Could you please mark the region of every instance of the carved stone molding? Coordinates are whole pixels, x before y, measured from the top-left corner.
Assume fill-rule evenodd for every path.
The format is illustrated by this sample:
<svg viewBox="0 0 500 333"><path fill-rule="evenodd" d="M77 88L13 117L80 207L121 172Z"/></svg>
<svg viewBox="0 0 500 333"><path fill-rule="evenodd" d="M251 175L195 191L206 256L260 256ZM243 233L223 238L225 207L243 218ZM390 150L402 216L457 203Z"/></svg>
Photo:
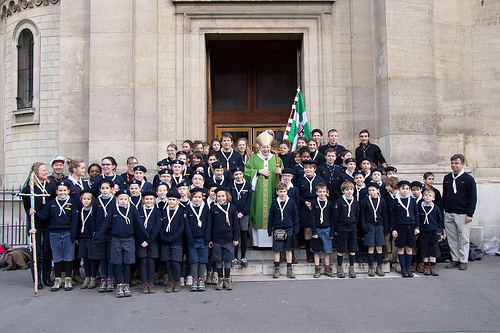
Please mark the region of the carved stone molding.
<svg viewBox="0 0 500 333"><path fill-rule="evenodd" d="M1 11L0 18L4 19L17 13L26 10L36 7L52 5L56 5L59 4L60 0L0 0Z"/></svg>

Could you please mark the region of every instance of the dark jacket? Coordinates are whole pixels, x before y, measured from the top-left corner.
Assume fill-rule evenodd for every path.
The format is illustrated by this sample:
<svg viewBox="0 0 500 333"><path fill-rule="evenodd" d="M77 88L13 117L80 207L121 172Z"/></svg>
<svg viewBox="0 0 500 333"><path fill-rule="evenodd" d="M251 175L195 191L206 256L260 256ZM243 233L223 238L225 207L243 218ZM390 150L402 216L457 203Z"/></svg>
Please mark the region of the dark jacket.
<svg viewBox="0 0 500 333"><path fill-rule="evenodd" d="M183 246L183 237L182 237L187 221L187 215L183 207L179 205L177 211L172 217L169 232L167 229L169 222L168 216L168 212L171 211L170 214L174 212L168 207L166 208L167 214L166 212L165 217L163 220L160 235L162 242L167 244L171 246Z"/></svg>
<svg viewBox="0 0 500 333"><path fill-rule="evenodd" d="M410 200L408 211L410 216L407 216L407 212L405 208L400 204L397 198L392 201L391 206L391 219L392 229L394 230L396 225L410 225L414 224L416 228L419 228L418 213L418 209L416 204L416 200L410 196L406 198L401 198L402 204L406 207L408 203L408 200Z"/></svg>
<svg viewBox="0 0 500 333"><path fill-rule="evenodd" d="M467 173L464 173L456 179L456 183L457 193L454 193L453 188L453 182L452 173L448 173L444 178L443 183L443 200L445 213L467 214L468 217L473 217L476 208L477 200L477 194L476 183L473 177Z"/></svg>
<svg viewBox="0 0 500 333"><path fill-rule="evenodd" d="M283 219L281 219L281 213L279 204L277 199L273 200L271 204L268 220L268 235L271 236L274 229L280 229L293 228L294 234L298 234L299 230L299 220L297 208L295 203L290 197L283 210ZM282 201L281 203L282 207L283 205Z"/></svg>
<svg viewBox="0 0 500 333"><path fill-rule="evenodd" d="M230 243L239 239L239 223L237 217L237 213L235 205L229 203L221 206L224 210L228 210L229 218L229 224L227 223L226 214L214 203L211 208L212 228L212 233L211 240L215 243Z"/></svg>
<svg viewBox="0 0 500 333"><path fill-rule="evenodd" d="M118 206L116 203L109 208L109 213L105 218L101 230L92 239L98 239L102 237L109 225L111 229L111 235L118 238L124 238L135 237L139 244L149 239L149 235L144 226L138 210L131 204L126 207ZM127 220L124 216L125 216L129 219Z"/></svg>
<svg viewBox="0 0 500 333"><path fill-rule="evenodd" d="M377 145L373 144L371 144L368 140L368 144L365 148L361 142L355 151L355 154L358 166L360 165L361 161L362 158L366 156L371 158L371 159L378 167L379 163L380 165L387 162L386 161L380 149Z"/></svg>
<svg viewBox="0 0 500 333"><path fill-rule="evenodd" d="M61 201L57 198L51 200L43 207L41 211L36 212L35 216L43 220L48 220L48 230L51 232L57 232L70 231L72 241L76 240L77 235L78 221L78 210L76 205L73 199L68 197L68 201L61 212L60 208L57 202L57 200L62 207L63 201Z"/></svg>
<svg viewBox="0 0 500 333"><path fill-rule="evenodd" d="M337 199L335 204L334 225L335 232L341 232L339 231L349 232L356 231L357 229L359 213L359 204L354 197L352 199L353 201L351 205L350 214L349 213L349 208L343 197Z"/></svg>
<svg viewBox="0 0 500 333"><path fill-rule="evenodd" d="M381 197L375 198L366 197L361 201L360 214L360 223L364 233L368 232L367 224L378 225L384 225L384 234L390 233L390 227L388 209L385 200ZM374 208L376 208L376 218L375 220ZM372 200L373 206L370 203L370 199Z"/></svg>
<svg viewBox="0 0 500 333"><path fill-rule="evenodd" d="M193 243L193 240L203 238L205 245L208 245L211 235L211 231L212 223L210 210L208 204L204 203L202 212L201 213L200 220L202 223L202 227L198 226L198 221L195 214L194 209L198 214L201 207L192 207L191 204L187 205L186 210L187 218L187 222L185 228L186 233L189 244Z"/></svg>
<svg viewBox="0 0 500 333"><path fill-rule="evenodd" d="M317 199L312 202L311 210L312 216L311 227L312 231L312 235L317 235L317 228L326 228L330 227L330 237L333 237L335 233L334 228L334 223L335 205L334 201L326 200L326 204ZM319 206L320 202L323 208L323 221L321 224L321 210Z"/></svg>

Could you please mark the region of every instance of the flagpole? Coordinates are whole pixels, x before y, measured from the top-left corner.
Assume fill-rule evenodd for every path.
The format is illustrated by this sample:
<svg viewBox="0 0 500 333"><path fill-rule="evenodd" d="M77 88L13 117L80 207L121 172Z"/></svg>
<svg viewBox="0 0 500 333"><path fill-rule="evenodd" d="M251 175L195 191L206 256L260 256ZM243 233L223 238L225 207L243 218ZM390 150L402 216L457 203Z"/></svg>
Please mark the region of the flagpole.
<svg viewBox="0 0 500 333"><path fill-rule="evenodd" d="M294 106L295 106L298 99L298 95L300 91L300 87L298 87L297 90L296 96L295 96L293 105L292 106L288 121L283 138L285 139L285 136L287 139L291 128L292 127L290 127L293 122L293 119L295 110Z"/></svg>

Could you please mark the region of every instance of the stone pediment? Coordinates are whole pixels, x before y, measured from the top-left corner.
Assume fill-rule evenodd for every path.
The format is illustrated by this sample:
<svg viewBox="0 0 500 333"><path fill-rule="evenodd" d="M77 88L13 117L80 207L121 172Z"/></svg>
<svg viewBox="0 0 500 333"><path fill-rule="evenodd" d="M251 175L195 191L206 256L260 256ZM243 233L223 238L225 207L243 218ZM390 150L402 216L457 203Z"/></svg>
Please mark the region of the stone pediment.
<svg viewBox="0 0 500 333"><path fill-rule="evenodd" d="M59 0L15 0L17 1L9 0L4 0L0 2L1 13L1 17L4 18L8 17L12 15L20 12L26 10L36 7L45 6L52 4L54 5L59 3Z"/></svg>

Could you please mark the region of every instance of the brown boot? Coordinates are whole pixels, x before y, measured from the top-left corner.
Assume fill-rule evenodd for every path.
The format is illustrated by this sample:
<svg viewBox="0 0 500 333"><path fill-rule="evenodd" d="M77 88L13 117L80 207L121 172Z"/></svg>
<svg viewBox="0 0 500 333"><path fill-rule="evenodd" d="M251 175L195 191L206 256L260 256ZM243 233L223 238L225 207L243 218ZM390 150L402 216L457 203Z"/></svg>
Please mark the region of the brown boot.
<svg viewBox="0 0 500 333"><path fill-rule="evenodd" d="M368 276L370 277L374 277L375 275L375 268L372 266L371 265L368 269Z"/></svg>
<svg viewBox="0 0 500 333"><path fill-rule="evenodd" d="M467 263L463 263L462 261L459 265L459 270L467 270L468 266L467 268Z"/></svg>
<svg viewBox="0 0 500 333"><path fill-rule="evenodd" d="M435 266L431 266L430 269L430 274L433 276L439 276L439 274L437 268Z"/></svg>
<svg viewBox="0 0 500 333"><path fill-rule="evenodd" d="M376 269L376 273L377 275L382 277L386 275L385 274L383 271L382 266L377 266Z"/></svg>
<svg viewBox="0 0 500 333"><path fill-rule="evenodd" d="M173 292L180 292L181 290L181 283L179 282L174 282L173 287Z"/></svg>
<svg viewBox="0 0 500 333"><path fill-rule="evenodd" d="M452 269L458 267L459 267L460 263L461 262L455 261L449 261L451 262L444 267L447 269Z"/></svg>
<svg viewBox="0 0 500 333"><path fill-rule="evenodd" d="M171 293L173 290L173 283L171 282L167 282L167 286L165 290L166 293Z"/></svg>
<svg viewBox="0 0 500 333"><path fill-rule="evenodd" d="M411 272L416 272L417 268L417 264L416 263L412 263L411 266Z"/></svg>
<svg viewBox="0 0 500 333"><path fill-rule="evenodd" d="M72 273L73 282L76 283L81 284L85 281L81 278L80 274L79 269L73 269L73 275Z"/></svg>
<svg viewBox="0 0 500 333"><path fill-rule="evenodd" d="M418 266L418 273L424 273L424 265L423 263L419 263Z"/></svg>
<svg viewBox="0 0 500 333"><path fill-rule="evenodd" d="M153 294L154 293L156 292L155 288L153 283L148 283L147 285L149 293Z"/></svg>
<svg viewBox="0 0 500 333"><path fill-rule="evenodd" d="M426 275L430 275L431 274L430 271L430 266L424 266L424 273L422 274Z"/></svg>
<svg viewBox="0 0 500 333"><path fill-rule="evenodd" d="M150 293L149 292L149 287L148 289L149 284L146 282L147 283L143 283L141 291L141 293L146 294Z"/></svg>

